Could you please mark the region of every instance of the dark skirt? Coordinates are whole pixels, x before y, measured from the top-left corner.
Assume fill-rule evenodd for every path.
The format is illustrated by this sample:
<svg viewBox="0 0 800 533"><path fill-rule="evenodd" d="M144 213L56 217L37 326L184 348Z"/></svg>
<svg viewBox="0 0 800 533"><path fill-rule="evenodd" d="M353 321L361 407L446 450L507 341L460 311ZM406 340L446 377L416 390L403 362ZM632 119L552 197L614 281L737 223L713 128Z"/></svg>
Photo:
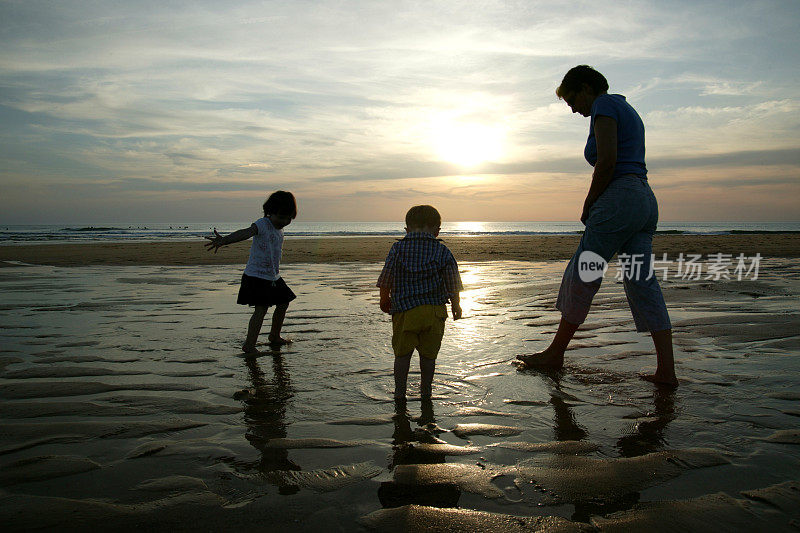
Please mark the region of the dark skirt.
<svg viewBox="0 0 800 533"><path fill-rule="evenodd" d="M297 297L293 292L286 284L282 278L274 281L264 279L243 274L237 300L238 304L253 306L260 306L269 307L275 305L287 304Z"/></svg>

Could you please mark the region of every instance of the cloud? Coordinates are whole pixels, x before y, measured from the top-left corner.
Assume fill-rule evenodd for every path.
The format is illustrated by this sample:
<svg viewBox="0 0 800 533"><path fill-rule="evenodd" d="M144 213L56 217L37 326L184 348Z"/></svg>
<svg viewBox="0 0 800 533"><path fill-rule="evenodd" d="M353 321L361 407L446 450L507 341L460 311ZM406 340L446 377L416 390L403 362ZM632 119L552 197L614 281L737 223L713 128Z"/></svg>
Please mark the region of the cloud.
<svg viewBox="0 0 800 533"><path fill-rule="evenodd" d="M800 147L796 148L769 150L749 150L714 154L664 158L651 158L648 162L649 167L654 168L681 169L707 167L711 166L722 169L755 166L774 166L778 165L800 167Z"/></svg>
<svg viewBox="0 0 800 533"><path fill-rule="evenodd" d="M475 203L475 190L513 209L484 205L485 210L523 217L525 201L541 210L536 188L523 187L505 196L472 186L446 189L444 184L472 174L501 190L499 180L584 184L590 172L581 155L588 124L555 98L554 90L567 68L580 63L592 63L608 76L613 90L624 92L644 118L648 131L648 161L654 171L752 168L764 163L783 166L788 176L796 176L800 96L793 73L797 58L796 5L778 1L733 5L724 2L652 1L634 4L584 2L483 2L479 9L467 9L461 1L319 2L109 2L100 4L0 2L5 44L0 52L0 184L23 195L23 181L76 190L93 183L100 193L137 196L160 192L190 201L201 195L245 196L280 183L310 194L328 188L343 196L330 199L348 205L349 194L399 195L393 182L416 183L411 194L444 194L452 210ZM440 161L435 149L443 134L435 125L443 120L477 123L504 131L505 146L497 160L465 168ZM572 218L572 208L551 196L550 202Z"/></svg>

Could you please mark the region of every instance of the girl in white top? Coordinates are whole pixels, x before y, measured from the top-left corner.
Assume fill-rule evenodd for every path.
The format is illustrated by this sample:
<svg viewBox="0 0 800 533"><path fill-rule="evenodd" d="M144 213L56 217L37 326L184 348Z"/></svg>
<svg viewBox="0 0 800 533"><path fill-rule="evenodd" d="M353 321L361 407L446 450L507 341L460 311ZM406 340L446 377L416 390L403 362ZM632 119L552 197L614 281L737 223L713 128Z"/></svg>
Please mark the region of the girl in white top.
<svg viewBox="0 0 800 533"><path fill-rule="evenodd" d="M241 282L237 303L254 307L254 312L249 322L247 336L241 349L246 353L257 353L256 344L265 316L270 306L275 306L268 340L271 348L292 342L279 336L289 304L296 296L281 278L279 271L283 239L283 230L297 215L296 201L291 192L277 191L271 195L263 205L264 217L257 220L250 227L238 230L223 237L214 228L214 237L204 237L210 241L205 246L216 253L219 247L248 239L253 238L250 254Z"/></svg>

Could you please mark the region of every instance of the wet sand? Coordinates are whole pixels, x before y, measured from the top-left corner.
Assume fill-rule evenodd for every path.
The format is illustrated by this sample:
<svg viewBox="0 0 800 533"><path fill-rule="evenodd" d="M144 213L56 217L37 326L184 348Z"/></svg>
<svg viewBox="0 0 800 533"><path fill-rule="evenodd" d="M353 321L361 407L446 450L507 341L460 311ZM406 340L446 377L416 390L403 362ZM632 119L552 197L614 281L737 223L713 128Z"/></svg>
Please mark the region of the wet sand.
<svg viewBox="0 0 800 533"><path fill-rule="evenodd" d="M179 242L45 244L0 246L0 261L17 261L26 263L61 266L104 265L166 265L241 264L247 261L250 243L244 242L221 248L216 254L206 251L201 241ZM580 240L580 235L554 236L503 236L447 237L443 239L459 261L513 260L518 261L544 261L569 259ZM722 235L657 235L654 240L654 252L659 257L665 253L672 259L680 253L706 255L719 253L752 256L758 253L765 257L800 258L800 234L780 234ZM284 245L282 263L382 262L395 238L387 237L320 238L286 238Z"/></svg>
<svg viewBox="0 0 800 533"><path fill-rule="evenodd" d="M407 406L393 404L389 319L379 313L375 282L381 265L376 261L343 264L299 263L286 265L282 274L298 296L287 316L285 332L294 344L254 358L237 352L249 314L234 303L242 265L53 267L12 265L0 270L0 518L5 530L212 530L263 528L278 531L590 531L792 531L800 517L800 434L798 430L800 331L800 266L794 259L764 259L758 280L726 281L668 279L663 284L674 325L679 389L659 389L637 377L655 365L650 338L635 332L621 285L608 276L568 354L565 372L551 374L516 369L514 355L543 348L559 320L553 306L564 262L462 261L464 320L449 322L437 366L432 403L416 398L419 375L413 363Z"/></svg>

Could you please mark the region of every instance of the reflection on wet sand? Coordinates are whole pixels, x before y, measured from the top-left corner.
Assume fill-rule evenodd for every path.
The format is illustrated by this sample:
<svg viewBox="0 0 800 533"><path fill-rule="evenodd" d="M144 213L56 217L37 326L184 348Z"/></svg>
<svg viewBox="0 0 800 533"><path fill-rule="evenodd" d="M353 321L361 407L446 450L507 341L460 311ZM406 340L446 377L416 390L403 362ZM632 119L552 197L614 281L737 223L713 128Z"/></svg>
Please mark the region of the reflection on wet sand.
<svg viewBox="0 0 800 533"><path fill-rule="evenodd" d="M421 448L415 447L415 443L426 445L446 444L436 437L436 422L432 400L422 400L421 405L421 415L416 420L417 428L412 429L411 424L412 420L405 400L395 400L395 406L393 440L393 450L389 469L393 471L400 465L429 464L444 463L446 455L425 447ZM417 484L405 484L394 480L381 483L378 492L379 499L383 508L392 508L411 504L438 507L456 507L461 494L460 490L455 484L449 483Z"/></svg>
<svg viewBox="0 0 800 533"><path fill-rule="evenodd" d="M569 404L564 401L560 381L561 376L558 373L551 377L554 390L551 394L549 402L553 406L554 416L554 436L556 441L580 441L586 438L587 434L586 430L577 423Z"/></svg>
<svg viewBox="0 0 800 533"><path fill-rule="evenodd" d="M251 466L272 482L277 483L280 494L292 494L300 490L297 486L286 482L284 476L269 475L277 471L301 470L301 467L289 459L289 450L283 448L271 447L267 445L271 439L287 438L286 416L287 404L294 395L289 376L284 367L283 355L278 351L272 353L272 379L268 380L262 370L256 357L246 357L245 362L252 385L244 400L244 417L247 427L245 437L260 453L259 461Z"/></svg>
<svg viewBox="0 0 800 533"><path fill-rule="evenodd" d="M634 457L665 449L664 432L669 423L676 419L676 391L668 387L656 387L653 392L653 411L647 413L640 422L636 423L632 433L621 436L617 441L616 445L621 457ZM570 404L564 398L570 399L570 395L562 390L561 381L564 373L518 368L519 373L540 375L551 387L549 404L553 406L553 433L556 441L582 441L588 437L587 430L577 421Z"/></svg>
<svg viewBox="0 0 800 533"><path fill-rule="evenodd" d="M622 435L618 440L616 446L622 458L630 458L642 456L663 450L665 446L664 431L668 424L675 419L675 389L657 386L653 393L653 411L648 413L646 419L637 423L632 433ZM553 409L553 431L556 442L581 442L589 436L584 426L578 422L569 400L575 400L562 388L563 371L548 371L519 368L520 373L538 375L550 389L550 398L549 402ZM570 501L574 506L574 512L571 517L573 521L588 522L592 515L606 515L610 513L631 509L640 500L640 492L635 490L618 492L611 498L599 498L600 491L591 499L577 498ZM628 466L616 460L611 460L604 463L604 468L608 468L610 473L616 470L622 472ZM563 467L563 460L554 460L546 459L537 463L549 467ZM558 494L549 496L557 498Z"/></svg>
<svg viewBox="0 0 800 533"><path fill-rule="evenodd" d="M660 450L665 447L664 432L668 424L676 419L675 389L658 387L654 391L653 396L654 410L646 419L637 423L632 433L619 438L616 445L621 457L635 457Z"/></svg>

